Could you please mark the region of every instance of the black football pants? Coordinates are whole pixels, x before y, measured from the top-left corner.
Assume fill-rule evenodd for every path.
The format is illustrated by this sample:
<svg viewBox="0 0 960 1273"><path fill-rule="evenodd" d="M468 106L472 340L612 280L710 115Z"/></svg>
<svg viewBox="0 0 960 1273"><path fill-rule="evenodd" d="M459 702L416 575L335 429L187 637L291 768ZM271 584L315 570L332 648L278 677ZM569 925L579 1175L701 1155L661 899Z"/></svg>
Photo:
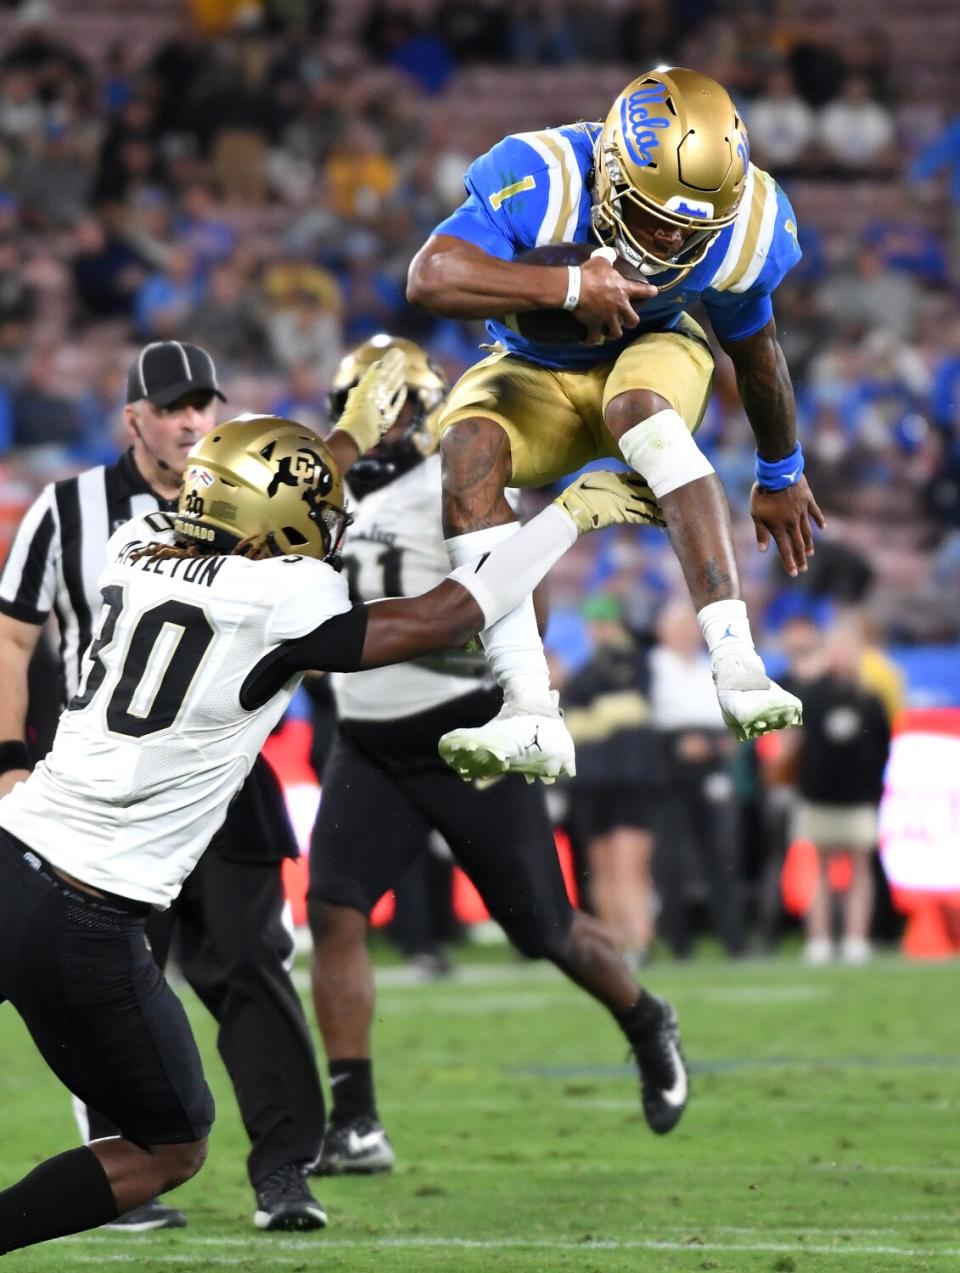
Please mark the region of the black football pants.
<svg viewBox="0 0 960 1273"><path fill-rule="evenodd" d="M280 863L229 859L215 840L185 884L181 894L170 910L151 917L147 929L157 962L164 967L174 926L183 976L218 1022L218 1049L231 1079L251 1148L247 1166L254 1187L279 1166L311 1161L318 1155L324 1127L324 1104L313 1046L299 997L284 966L292 951L292 939L281 918L284 901ZM113 1126L90 1109L90 1139L117 1134Z"/></svg>

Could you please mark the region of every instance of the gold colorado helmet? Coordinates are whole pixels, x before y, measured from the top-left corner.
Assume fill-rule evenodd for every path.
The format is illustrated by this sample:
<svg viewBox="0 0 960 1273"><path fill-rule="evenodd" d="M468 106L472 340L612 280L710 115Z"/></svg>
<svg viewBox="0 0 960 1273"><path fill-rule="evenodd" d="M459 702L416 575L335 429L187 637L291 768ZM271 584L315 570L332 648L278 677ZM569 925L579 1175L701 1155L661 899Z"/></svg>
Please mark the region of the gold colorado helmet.
<svg viewBox="0 0 960 1273"><path fill-rule="evenodd" d="M193 447L187 461L173 526L179 538L227 554L241 546L253 556L301 555L324 560L338 553L350 517L345 512L342 479L332 455L319 437L304 426L273 416L242 416L215 428Z"/></svg>
<svg viewBox="0 0 960 1273"><path fill-rule="evenodd" d="M671 269L680 272L663 287L673 286L701 261L718 233L736 218L749 169L749 148L746 129L728 93L720 84L699 72L677 67L654 70L635 79L617 97L605 121L596 145L593 226L597 238L647 275ZM631 204L668 226L694 230L675 259L660 258L639 243L624 218Z"/></svg>
<svg viewBox="0 0 960 1273"><path fill-rule="evenodd" d="M337 368L329 397L331 425L335 425L344 409L349 392L371 365L392 348L403 353L407 401L413 401L414 411L401 439L389 441L385 438L351 467L348 481L352 495L361 498L381 488L415 467L439 448L438 421L442 404L448 392L448 381L442 369L421 346L408 339L382 333L374 336L345 356Z"/></svg>
<svg viewBox="0 0 960 1273"><path fill-rule="evenodd" d="M330 395L331 424L335 424L344 409L347 396L367 369L390 349L399 349L404 356L404 376L408 391L416 403L416 409L408 435L423 457L433 453L439 445L439 436L436 425L440 406L448 391L448 381L442 369L421 346L408 339L382 333L374 336L346 355L341 361L333 377Z"/></svg>

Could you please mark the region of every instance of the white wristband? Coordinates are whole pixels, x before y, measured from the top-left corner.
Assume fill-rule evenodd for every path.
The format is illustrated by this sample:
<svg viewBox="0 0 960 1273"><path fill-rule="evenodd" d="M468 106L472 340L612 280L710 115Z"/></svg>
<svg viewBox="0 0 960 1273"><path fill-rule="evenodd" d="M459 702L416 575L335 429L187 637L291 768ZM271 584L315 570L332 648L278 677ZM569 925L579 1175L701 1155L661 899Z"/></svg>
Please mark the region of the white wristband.
<svg viewBox="0 0 960 1273"><path fill-rule="evenodd" d="M564 311L574 311L579 304L581 285L581 267L572 265L568 267L568 286L567 295L562 307Z"/></svg>

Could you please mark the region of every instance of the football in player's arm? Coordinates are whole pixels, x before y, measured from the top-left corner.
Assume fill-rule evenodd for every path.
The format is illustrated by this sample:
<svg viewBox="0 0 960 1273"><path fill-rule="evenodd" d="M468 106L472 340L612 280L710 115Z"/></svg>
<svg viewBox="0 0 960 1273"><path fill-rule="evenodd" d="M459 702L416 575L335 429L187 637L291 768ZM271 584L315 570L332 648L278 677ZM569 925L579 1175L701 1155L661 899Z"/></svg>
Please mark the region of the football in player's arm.
<svg viewBox="0 0 960 1273"><path fill-rule="evenodd" d="M798 721L800 702L770 681L756 652L740 590L726 499L711 465L693 439L709 395L713 361L706 338L685 310L701 299L718 339L733 360L741 396L757 443L757 478L750 505L761 549L774 539L788 575L802 571L813 548L811 524L824 522L803 475L791 383L777 339L770 294L800 256L793 210L773 179L750 163L745 127L725 89L705 76L678 67L638 76L617 98L606 120L508 136L474 162L466 175L467 198L422 247L410 266L407 297L441 315L487 319L495 351L464 375L451 394L443 415L444 521L452 562L472 559L508 534L514 517L502 494L505 486L544 485L604 455L623 459L647 480L662 514L711 654L720 703L729 727L742 739ZM485 649L506 696L504 710L484 728L451 732L444 754L467 778L477 771L476 757L498 749L509 756L504 767L538 775L544 763L570 764L573 750L558 715L530 607L525 605L483 634ZM581 341L547 342L524 317L553 309L581 319L585 335ZM561 243L605 245L591 256L571 255L569 265L533 264L532 249ZM531 756L522 742L538 724L545 754Z"/></svg>
<svg viewBox="0 0 960 1273"><path fill-rule="evenodd" d="M101 584L103 604L78 691L61 718L52 750L0 803L0 991L23 1018L44 1058L68 1089L115 1121L121 1133L48 1159L0 1195L0 1254L107 1222L195 1175L204 1160L214 1107L186 1015L151 956L143 934L147 913L169 904L200 857L306 669L365 668L461 643L532 587L584 530L647 517L649 505L630 483L612 476L604 486L574 487L525 527L510 548L460 570L423 597L352 606L344 579L332 567L348 521L334 455L307 429L268 416L219 425L191 451L176 514L150 514L125 524L111 538ZM348 406L344 423L351 452L370 446L390 412L378 409L374 438ZM390 363L371 374L390 380Z"/></svg>

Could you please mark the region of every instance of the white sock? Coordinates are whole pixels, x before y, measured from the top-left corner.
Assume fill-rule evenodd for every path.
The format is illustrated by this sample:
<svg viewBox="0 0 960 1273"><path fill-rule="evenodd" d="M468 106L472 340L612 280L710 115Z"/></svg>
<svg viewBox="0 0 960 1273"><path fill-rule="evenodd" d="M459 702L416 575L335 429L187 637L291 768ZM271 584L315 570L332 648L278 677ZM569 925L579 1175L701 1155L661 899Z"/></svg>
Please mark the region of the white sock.
<svg viewBox="0 0 960 1273"><path fill-rule="evenodd" d="M556 708L550 695L549 673L537 625L532 596L528 595L522 603L484 630L480 635L487 659L507 702L532 714L556 715ZM472 562L513 536L520 528L516 521L448 538L445 543L451 564L456 567Z"/></svg>
<svg viewBox="0 0 960 1273"><path fill-rule="evenodd" d="M741 600L726 599L709 604L702 608L697 615L703 636L711 656L730 650L735 650L742 653L745 649L753 652L755 648L745 603Z"/></svg>

